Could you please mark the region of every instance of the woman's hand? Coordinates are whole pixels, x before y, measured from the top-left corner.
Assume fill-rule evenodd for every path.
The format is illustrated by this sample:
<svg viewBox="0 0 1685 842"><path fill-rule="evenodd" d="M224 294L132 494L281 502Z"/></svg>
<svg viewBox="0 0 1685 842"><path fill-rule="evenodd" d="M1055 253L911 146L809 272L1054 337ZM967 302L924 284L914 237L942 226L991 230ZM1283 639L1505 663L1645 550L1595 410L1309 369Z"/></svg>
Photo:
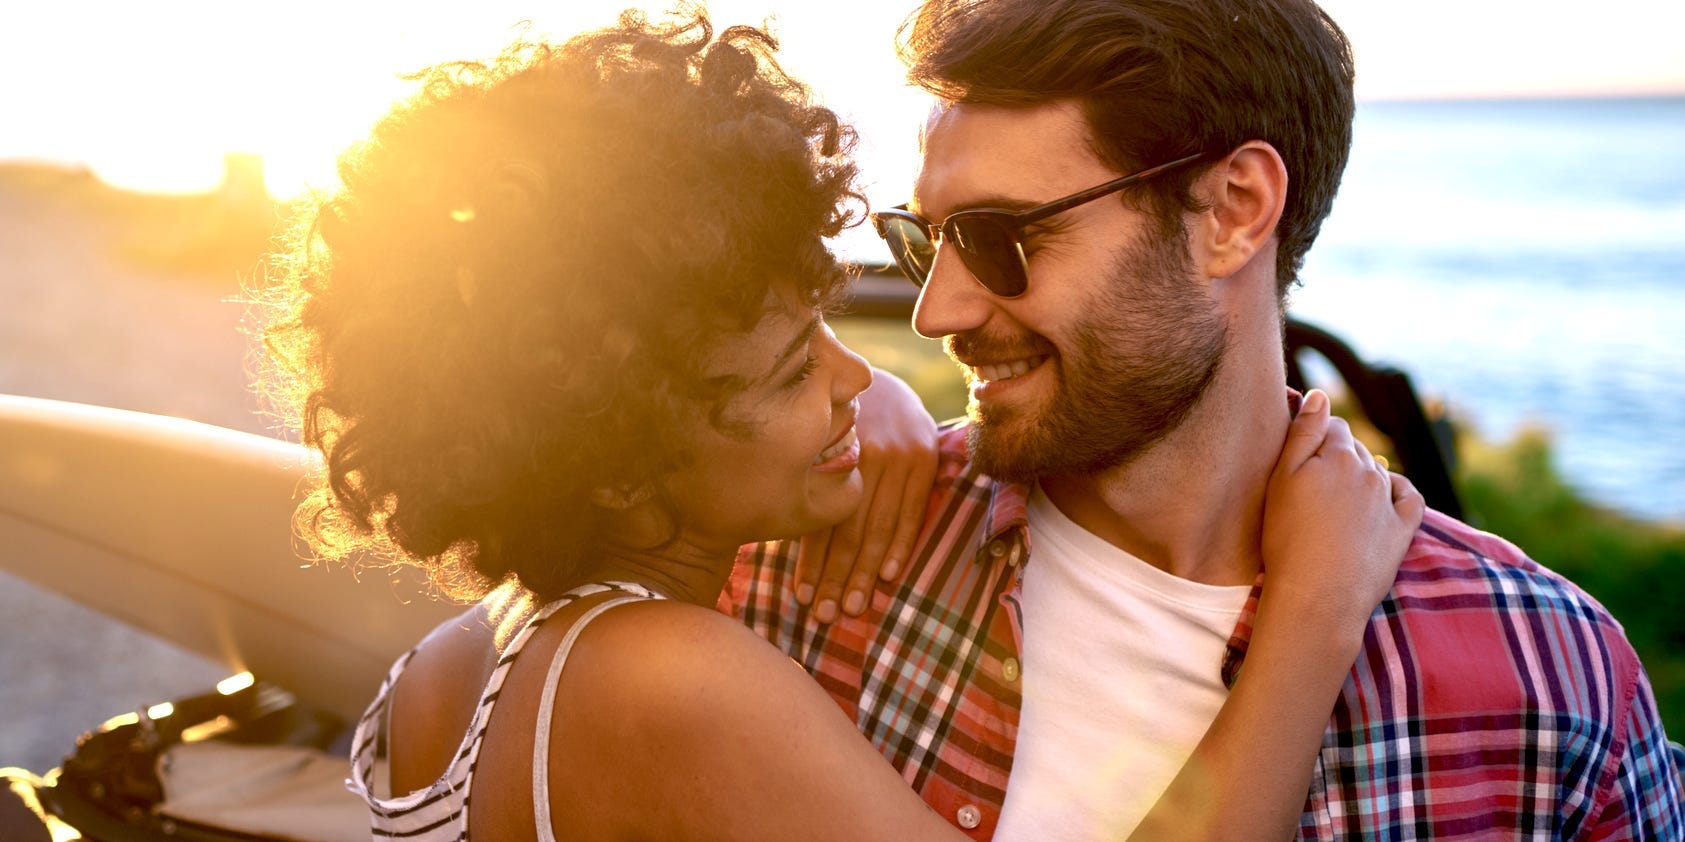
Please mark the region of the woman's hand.
<svg viewBox="0 0 1685 842"><path fill-rule="evenodd" d="M1262 542L1265 581L1244 665L1220 712L1185 765L1130 839L1281 839L1293 837L1332 706L1353 666L1370 615L1389 589L1424 510L1424 500L1405 477L1389 473L1350 432L1344 420L1330 417L1328 395L1316 389L1306 394L1266 488Z"/></svg>
<svg viewBox="0 0 1685 842"><path fill-rule="evenodd" d="M1299 614L1326 617L1344 629L1359 631L1389 588L1426 507L1423 499L1406 477L1389 472L1351 432L1345 420L1330 416L1328 396L1319 389L1305 395L1266 489L1262 543L1268 601Z"/></svg>
<svg viewBox="0 0 1685 842"><path fill-rule="evenodd" d="M802 536L797 565L797 601L804 605L815 605L814 617L823 624L837 619L839 609L850 616L863 613L876 577L891 582L903 569L920 530L937 467L937 426L918 397L902 380L884 371L874 370L873 385L860 396L857 429L861 449L860 468L864 482L864 498L856 514L836 527Z"/></svg>

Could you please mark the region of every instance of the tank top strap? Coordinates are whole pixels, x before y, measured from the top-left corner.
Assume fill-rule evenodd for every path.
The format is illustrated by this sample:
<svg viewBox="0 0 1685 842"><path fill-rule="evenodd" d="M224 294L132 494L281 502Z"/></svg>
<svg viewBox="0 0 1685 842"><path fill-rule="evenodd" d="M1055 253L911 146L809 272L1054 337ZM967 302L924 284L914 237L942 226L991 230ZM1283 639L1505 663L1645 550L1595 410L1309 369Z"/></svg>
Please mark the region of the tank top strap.
<svg viewBox="0 0 1685 842"><path fill-rule="evenodd" d="M392 664L376 695L360 718L353 733L351 754L353 777L347 784L355 791L372 797L374 793L374 773L377 759L385 754L383 745L385 713L392 687L419 649L419 642Z"/></svg>
<svg viewBox="0 0 1685 842"><path fill-rule="evenodd" d="M541 697L535 729L532 792L537 839L541 842L556 842L552 828L548 784L550 737L559 678L572 648L587 625L609 609L624 604L662 598L659 594L639 587L623 596L609 598L593 606L574 622L559 645L550 664Z"/></svg>
<svg viewBox="0 0 1685 842"><path fill-rule="evenodd" d="M614 582L584 585L539 608L520 628L494 666L462 742L446 771L429 787L406 794L392 793L384 797L376 795L376 769L384 760L385 727L392 689L420 648L419 643L393 664L373 701L359 721L352 737L352 777L345 783L368 803L380 819L393 822L443 811L447 823L456 825L457 838L467 838L467 800L487 725L514 660L540 626L561 609L579 599L607 592L623 594L593 608L593 615L606 605L661 596L637 584ZM570 646L583 621L570 630L567 642Z"/></svg>

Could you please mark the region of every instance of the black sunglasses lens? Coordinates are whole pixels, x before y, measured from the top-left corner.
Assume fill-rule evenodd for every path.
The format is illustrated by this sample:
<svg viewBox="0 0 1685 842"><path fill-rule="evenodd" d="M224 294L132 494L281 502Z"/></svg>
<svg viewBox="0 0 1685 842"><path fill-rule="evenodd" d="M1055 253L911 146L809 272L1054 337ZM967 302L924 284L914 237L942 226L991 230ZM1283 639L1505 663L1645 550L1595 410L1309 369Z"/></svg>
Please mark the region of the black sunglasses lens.
<svg viewBox="0 0 1685 842"><path fill-rule="evenodd" d="M953 240L963 263L980 282L993 293L1005 297L1014 297L1022 294L1027 288L1028 281L1021 250L1014 229L980 212L952 218L945 229Z"/></svg>
<svg viewBox="0 0 1685 842"><path fill-rule="evenodd" d="M936 250L924 225L910 219L885 215L877 218L879 233L883 237L899 267L915 285L922 287L928 279L933 266Z"/></svg>

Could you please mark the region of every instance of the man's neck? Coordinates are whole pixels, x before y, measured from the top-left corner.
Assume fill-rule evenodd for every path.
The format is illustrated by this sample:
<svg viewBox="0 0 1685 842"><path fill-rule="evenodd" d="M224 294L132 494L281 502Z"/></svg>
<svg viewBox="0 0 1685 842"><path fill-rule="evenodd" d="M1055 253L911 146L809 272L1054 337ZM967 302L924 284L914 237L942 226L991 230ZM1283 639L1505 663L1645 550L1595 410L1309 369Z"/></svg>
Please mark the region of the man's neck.
<svg viewBox="0 0 1685 842"><path fill-rule="evenodd" d="M1251 584L1261 566L1260 543L1265 488L1285 437L1289 419L1283 380L1230 359L1198 406L1174 432L1130 464L1091 475L1044 478L1040 484L1050 500L1076 524L1137 557L1176 576L1212 585Z"/></svg>

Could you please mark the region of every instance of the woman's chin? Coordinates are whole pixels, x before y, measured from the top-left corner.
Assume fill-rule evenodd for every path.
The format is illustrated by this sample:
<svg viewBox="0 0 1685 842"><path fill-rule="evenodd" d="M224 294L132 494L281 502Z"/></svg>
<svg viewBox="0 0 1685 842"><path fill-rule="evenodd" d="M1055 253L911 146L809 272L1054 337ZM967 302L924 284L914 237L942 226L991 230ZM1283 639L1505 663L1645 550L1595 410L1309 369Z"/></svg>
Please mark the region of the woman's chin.
<svg viewBox="0 0 1685 842"><path fill-rule="evenodd" d="M797 531L797 534L805 534L837 526L852 518L865 503L864 482L858 468L850 471L827 476L809 489L807 510L802 518L812 524Z"/></svg>

